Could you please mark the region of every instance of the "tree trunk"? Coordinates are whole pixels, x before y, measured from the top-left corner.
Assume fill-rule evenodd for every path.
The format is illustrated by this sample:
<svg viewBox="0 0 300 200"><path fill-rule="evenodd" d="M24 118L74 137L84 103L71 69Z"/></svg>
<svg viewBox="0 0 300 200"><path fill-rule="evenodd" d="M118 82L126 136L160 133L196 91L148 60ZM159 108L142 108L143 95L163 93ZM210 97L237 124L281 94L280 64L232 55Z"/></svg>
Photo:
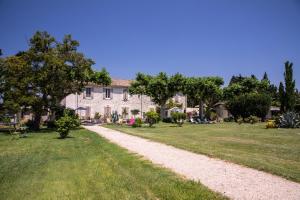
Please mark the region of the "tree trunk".
<svg viewBox="0 0 300 200"><path fill-rule="evenodd" d="M204 111L204 107L203 109L204 105L204 104L202 100L201 100L199 104L199 116L202 121L203 117L204 114L203 113Z"/></svg>
<svg viewBox="0 0 300 200"><path fill-rule="evenodd" d="M163 104L162 106L161 104L160 112L160 116L161 120L165 118L165 104Z"/></svg>
<svg viewBox="0 0 300 200"><path fill-rule="evenodd" d="M32 126L33 130L37 130L36 131L40 129L41 116L43 115L41 115L42 111L35 111L34 113L33 128Z"/></svg>

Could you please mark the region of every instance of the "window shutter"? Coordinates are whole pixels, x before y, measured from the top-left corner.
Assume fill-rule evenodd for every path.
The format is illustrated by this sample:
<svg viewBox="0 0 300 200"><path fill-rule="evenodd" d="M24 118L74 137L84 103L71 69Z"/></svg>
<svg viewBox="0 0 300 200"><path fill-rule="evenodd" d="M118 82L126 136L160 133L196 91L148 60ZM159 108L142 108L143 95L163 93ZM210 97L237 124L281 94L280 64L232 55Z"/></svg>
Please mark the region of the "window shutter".
<svg viewBox="0 0 300 200"><path fill-rule="evenodd" d="M113 88L111 88L110 91L110 99L113 99Z"/></svg>
<svg viewBox="0 0 300 200"><path fill-rule="evenodd" d="M94 88L92 86L91 91L91 99L93 99L94 95Z"/></svg>
<svg viewBox="0 0 300 200"><path fill-rule="evenodd" d="M105 99L106 91L104 87L103 90L103 99Z"/></svg>

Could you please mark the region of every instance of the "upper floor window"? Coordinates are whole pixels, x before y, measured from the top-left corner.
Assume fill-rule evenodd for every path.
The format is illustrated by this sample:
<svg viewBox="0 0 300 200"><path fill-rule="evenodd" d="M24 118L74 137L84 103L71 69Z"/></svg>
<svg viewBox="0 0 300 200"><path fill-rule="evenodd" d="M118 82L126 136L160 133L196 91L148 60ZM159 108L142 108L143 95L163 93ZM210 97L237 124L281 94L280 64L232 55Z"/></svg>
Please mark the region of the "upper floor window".
<svg viewBox="0 0 300 200"><path fill-rule="evenodd" d="M92 88L86 88L85 94L86 92L85 97L91 97L92 95Z"/></svg>
<svg viewBox="0 0 300 200"><path fill-rule="evenodd" d="M111 93L111 89L107 88L105 88L104 91L104 98L107 99L111 99L112 97Z"/></svg>
<svg viewBox="0 0 300 200"><path fill-rule="evenodd" d="M123 100L126 101L128 100L128 89L123 89Z"/></svg>

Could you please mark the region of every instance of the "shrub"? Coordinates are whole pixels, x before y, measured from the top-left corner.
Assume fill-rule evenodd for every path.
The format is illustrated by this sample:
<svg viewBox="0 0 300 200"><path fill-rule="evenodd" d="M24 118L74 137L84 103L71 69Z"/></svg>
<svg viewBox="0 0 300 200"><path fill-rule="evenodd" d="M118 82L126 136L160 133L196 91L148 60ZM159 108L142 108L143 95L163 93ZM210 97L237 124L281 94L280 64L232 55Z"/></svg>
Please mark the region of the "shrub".
<svg viewBox="0 0 300 200"><path fill-rule="evenodd" d="M167 117L167 118L162 119L163 122L168 123L172 123L172 118L171 117Z"/></svg>
<svg viewBox="0 0 300 200"><path fill-rule="evenodd" d="M276 121L274 120L268 120L266 126L267 130L269 128L277 128Z"/></svg>
<svg viewBox="0 0 300 200"><path fill-rule="evenodd" d="M80 126L80 120L79 122L78 116L74 115L68 115L71 113L65 112L63 117L55 121L56 129L56 130L60 135L60 136L62 139L67 137L70 130L76 127Z"/></svg>
<svg viewBox="0 0 300 200"><path fill-rule="evenodd" d="M227 117L229 118L224 118L224 122L234 122L235 121L233 117Z"/></svg>
<svg viewBox="0 0 300 200"><path fill-rule="evenodd" d="M239 116L245 119L246 118L252 116L250 115L256 116L262 119L264 119L266 115L269 110L271 103L271 97L265 94L249 93L247 94L243 94L232 98L227 102L227 106L231 114L237 119Z"/></svg>
<svg viewBox="0 0 300 200"><path fill-rule="evenodd" d="M300 117L298 113L292 112L286 112L288 113L284 113L281 117L280 115L279 122L279 127L282 128L300 128Z"/></svg>
<svg viewBox="0 0 300 200"><path fill-rule="evenodd" d="M149 122L149 126L152 127L153 125L154 124L159 122L160 118L158 113L157 113L153 110L150 111L145 113L146 117L146 120L148 124Z"/></svg>
<svg viewBox="0 0 300 200"><path fill-rule="evenodd" d="M142 122L141 118L136 118L133 124L132 125L133 128L140 127L142 126Z"/></svg>
<svg viewBox="0 0 300 200"><path fill-rule="evenodd" d="M238 124L242 124L244 120L240 117L239 118L238 117L236 121Z"/></svg>
<svg viewBox="0 0 300 200"><path fill-rule="evenodd" d="M209 117L209 119L213 121L217 120L217 113L215 111L211 111Z"/></svg>
<svg viewBox="0 0 300 200"><path fill-rule="evenodd" d="M258 122L259 122L259 118L255 116L252 115L244 119L244 122L254 124Z"/></svg>
<svg viewBox="0 0 300 200"><path fill-rule="evenodd" d="M171 115L172 119L174 122L175 123L179 126L181 127L183 125L185 118L186 120L186 115L185 113L177 112L172 112Z"/></svg>

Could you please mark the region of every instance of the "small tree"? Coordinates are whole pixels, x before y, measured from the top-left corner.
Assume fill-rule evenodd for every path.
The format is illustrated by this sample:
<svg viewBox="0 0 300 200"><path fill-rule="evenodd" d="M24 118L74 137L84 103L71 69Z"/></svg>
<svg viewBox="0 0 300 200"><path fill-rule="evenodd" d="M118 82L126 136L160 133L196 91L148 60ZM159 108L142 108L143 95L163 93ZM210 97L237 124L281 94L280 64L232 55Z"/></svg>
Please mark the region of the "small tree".
<svg viewBox="0 0 300 200"><path fill-rule="evenodd" d="M148 122L150 127L154 126L153 125L153 124L158 123L160 119L159 114L154 111L155 110L150 110L150 111L145 113L146 117L146 121Z"/></svg>
<svg viewBox="0 0 300 200"><path fill-rule="evenodd" d="M185 119L186 119L186 115L185 113L177 112L172 112L171 115L171 117L174 122L175 123L180 127L182 127L183 124Z"/></svg>
<svg viewBox="0 0 300 200"><path fill-rule="evenodd" d="M80 124L80 120L79 122L78 116L72 114L68 112L65 112L63 117L62 117L55 122L57 128L56 131L60 134L60 138L64 139L65 138L68 136L70 130L74 128L79 126Z"/></svg>

